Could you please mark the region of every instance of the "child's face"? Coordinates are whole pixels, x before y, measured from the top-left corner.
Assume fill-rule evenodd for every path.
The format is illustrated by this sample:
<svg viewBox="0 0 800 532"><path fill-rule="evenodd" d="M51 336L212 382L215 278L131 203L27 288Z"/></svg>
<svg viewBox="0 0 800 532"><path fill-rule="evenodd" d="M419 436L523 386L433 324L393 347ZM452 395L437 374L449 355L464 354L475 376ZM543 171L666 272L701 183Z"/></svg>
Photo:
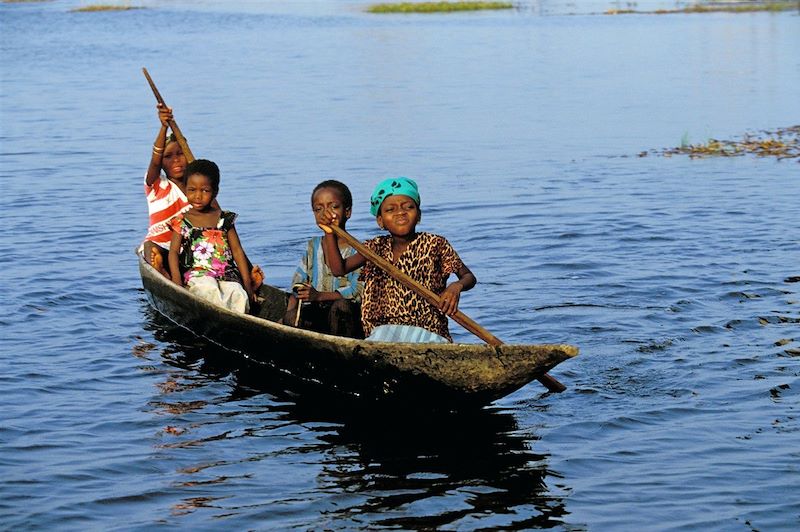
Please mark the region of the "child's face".
<svg viewBox="0 0 800 532"><path fill-rule="evenodd" d="M171 142L166 147L162 159L162 167L168 178L172 180L178 180L182 179L187 163L186 159L179 144L176 142Z"/></svg>
<svg viewBox="0 0 800 532"><path fill-rule="evenodd" d="M402 195L391 195L386 198L381 205L379 213L376 219L379 226L383 227L393 235L398 236L404 236L414 234L416 225L420 222L421 216L421 212L415 201L408 196Z"/></svg>
<svg viewBox="0 0 800 532"><path fill-rule="evenodd" d="M185 192L188 200L193 209L200 211L207 210L216 195L210 179L202 174L196 173L189 176L186 182Z"/></svg>
<svg viewBox="0 0 800 532"><path fill-rule="evenodd" d="M321 223L320 216L326 211L335 214L337 218L345 222L351 215L351 208L345 208L343 200L340 193L337 189L329 187L324 187L317 190L312 197L312 208L317 224Z"/></svg>

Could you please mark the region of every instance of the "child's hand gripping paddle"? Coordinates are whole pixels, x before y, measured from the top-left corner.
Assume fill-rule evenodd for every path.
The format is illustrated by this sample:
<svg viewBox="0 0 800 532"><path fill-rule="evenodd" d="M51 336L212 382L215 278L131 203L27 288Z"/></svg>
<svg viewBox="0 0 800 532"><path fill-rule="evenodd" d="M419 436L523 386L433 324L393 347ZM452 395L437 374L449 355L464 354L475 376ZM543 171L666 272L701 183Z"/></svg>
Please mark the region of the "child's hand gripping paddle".
<svg viewBox="0 0 800 532"><path fill-rule="evenodd" d="M416 292L427 301L438 308L441 302L440 296L419 283L395 266L369 249L346 231L334 224L329 225L320 225L324 232L336 234L340 238L344 240L364 257L382 269L408 288ZM495 346L503 345L501 341L462 312L458 311L451 317L455 321L490 345ZM546 373L537 378L550 392L563 392L567 387Z"/></svg>
<svg viewBox="0 0 800 532"><path fill-rule="evenodd" d="M174 120L170 120L168 123L175 136L178 143L179 144L188 163L190 163L195 160L186 140L177 124ZM158 103L166 106L164 101L148 72L146 68L141 68L149 84Z"/></svg>

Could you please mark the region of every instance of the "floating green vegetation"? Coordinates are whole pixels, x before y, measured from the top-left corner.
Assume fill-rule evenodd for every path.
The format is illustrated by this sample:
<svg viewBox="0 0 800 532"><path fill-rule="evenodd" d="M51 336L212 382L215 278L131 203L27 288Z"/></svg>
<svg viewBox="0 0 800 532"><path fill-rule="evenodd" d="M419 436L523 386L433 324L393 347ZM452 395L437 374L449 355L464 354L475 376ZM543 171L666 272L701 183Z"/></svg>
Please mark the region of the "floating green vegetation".
<svg viewBox="0 0 800 532"><path fill-rule="evenodd" d="M113 4L93 4L95 5L90 5L72 9L71 12L89 12L112 11L125 11L129 10L142 9L142 7L136 6Z"/></svg>
<svg viewBox="0 0 800 532"><path fill-rule="evenodd" d="M723 140L711 139L702 144L694 144L682 143L681 147L669 148L651 153L668 157L675 155L687 155L691 158L724 157L741 156L750 154L762 157L775 157L779 159L789 159L796 158L800 164L800 125L769 131L764 131L754 134L746 134L739 140ZM643 152L638 155L642 157L646 156L651 152Z"/></svg>
<svg viewBox="0 0 800 532"><path fill-rule="evenodd" d="M632 9L610 9L603 13L607 15L632 14L654 14L658 15L667 14L694 13L738 13L761 12L777 12L793 10L800 10L800 2L794 1L782 1L778 2L734 3L698 3L685 7L673 9L661 9L653 11L640 11Z"/></svg>
<svg viewBox="0 0 800 532"><path fill-rule="evenodd" d="M491 10L510 9L515 6L511 3L507 2L493 1L486 2L482 1L468 1L450 2L440 1L438 2L415 2L387 3L375 4L368 7L367 11L371 13L434 13L464 11Z"/></svg>

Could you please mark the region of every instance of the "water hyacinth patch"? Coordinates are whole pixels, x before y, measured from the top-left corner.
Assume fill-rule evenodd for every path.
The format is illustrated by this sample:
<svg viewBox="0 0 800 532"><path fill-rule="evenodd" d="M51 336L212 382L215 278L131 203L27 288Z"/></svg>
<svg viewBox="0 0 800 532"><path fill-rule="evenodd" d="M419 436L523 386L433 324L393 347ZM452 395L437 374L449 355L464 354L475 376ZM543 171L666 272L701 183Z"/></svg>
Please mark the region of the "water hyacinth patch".
<svg viewBox="0 0 800 532"><path fill-rule="evenodd" d="M90 12L113 11L126 11L130 10L143 9L143 7L137 6L126 5L116 4L94 4L91 5L75 8L70 11L73 12Z"/></svg>
<svg viewBox="0 0 800 532"><path fill-rule="evenodd" d="M683 7L672 9L660 9L652 11L641 11L634 9L609 9L603 13L607 15L636 14L653 14L658 15L671 14L714 13L739 13L762 12L777 12L793 10L800 10L800 3L793 1L780 1L778 2L725 3L718 2L698 3Z"/></svg>
<svg viewBox="0 0 800 532"><path fill-rule="evenodd" d="M443 2L416 2L386 3L376 4L366 8L369 13L435 13L465 11L492 10L510 9L514 7L513 3L495 1L485 2L479 1Z"/></svg>
<svg viewBox="0 0 800 532"><path fill-rule="evenodd" d="M725 140L709 139L706 143L694 144L689 144L685 134L681 146L650 152L641 152L638 156L643 157L651 153L668 157L675 155L687 155L691 158L703 158L719 156L723 157L740 156L749 154L761 157L775 157L779 159L797 159L800 164L800 125L767 131L763 131L755 134L745 134L741 139Z"/></svg>

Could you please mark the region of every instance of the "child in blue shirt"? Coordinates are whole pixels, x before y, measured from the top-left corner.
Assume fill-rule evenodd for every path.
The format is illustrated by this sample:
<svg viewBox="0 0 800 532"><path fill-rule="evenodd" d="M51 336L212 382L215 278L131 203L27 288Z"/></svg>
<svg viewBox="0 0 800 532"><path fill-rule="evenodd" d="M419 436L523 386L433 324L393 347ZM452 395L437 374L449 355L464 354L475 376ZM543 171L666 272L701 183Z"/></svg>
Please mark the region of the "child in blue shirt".
<svg viewBox="0 0 800 532"><path fill-rule="evenodd" d="M360 270L356 270L340 277L334 276L325 262L322 245L322 236L315 236L308 241L305 252L293 276L293 290L284 319L284 323L328 334L358 338L363 337L360 322L360 303L363 285L359 280ZM326 212L335 213L343 225L350 216L352 208L352 194L346 185L336 180L327 180L318 184L311 193L311 204L315 219L319 224L321 215ZM340 249L342 256L346 258L357 252L344 242Z"/></svg>

